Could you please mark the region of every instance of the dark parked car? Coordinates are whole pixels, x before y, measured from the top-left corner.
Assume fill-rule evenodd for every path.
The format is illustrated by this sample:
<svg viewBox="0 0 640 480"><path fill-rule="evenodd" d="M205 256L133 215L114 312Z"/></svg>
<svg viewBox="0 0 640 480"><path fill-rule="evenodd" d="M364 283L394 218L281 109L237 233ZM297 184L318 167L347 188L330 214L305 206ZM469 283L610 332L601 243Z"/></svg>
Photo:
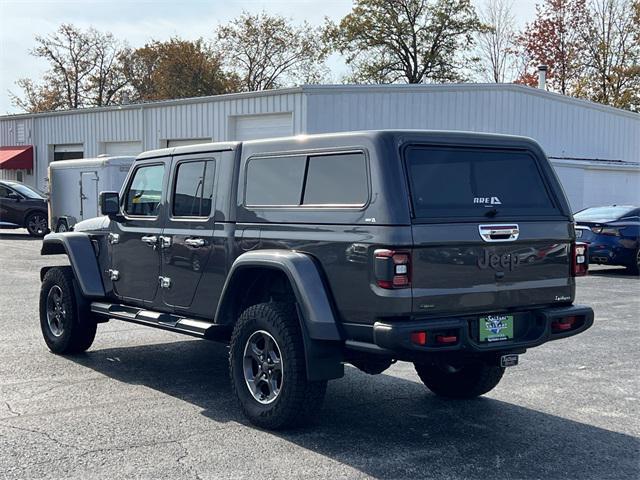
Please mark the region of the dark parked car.
<svg viewBox="0 0 640 480"><path fill-rule="evenodd" d="M41 269L40 322L46 344L55 354L78 353L91 347L98 323L116 319L230 344L230 383L243 411L252 422L268 429L307 422L319 411L328 380L343 377L346 362L370 374L380 374L397 360L412 362L421 380L431 391L444 397L471 398L490 392L527 349L581 333L593 324L593 310L574 303L577 276L586 274L586 247L576 243L572 215L561 187L543 151L531 139L457 132L373 131L239 142L217 143L147 152L137 157L121 192L102 192L99 200L104 217L78 222L74 232L49 234L44 240L41 254L67 254L71 266Z"/></svg>
<svg viewBox="0 0 640 480"><path fill-rule="evenodd" d="M16 181L0 180L0 222L5 226L12 226L16 228L25 227L31 236L42 237L48 232L48 217L47 213L48 209L45 195L32 187Z"/></svg>
<svg viewBox="0 0 640 480"><path fill-rule="evenodd" d="M579 240L588 244L590 263L624 266L632 273L636 275L640 274L640 207L612 205L612 206L593 207L582 210L574 215L577 225L576 234Z"/></svg>

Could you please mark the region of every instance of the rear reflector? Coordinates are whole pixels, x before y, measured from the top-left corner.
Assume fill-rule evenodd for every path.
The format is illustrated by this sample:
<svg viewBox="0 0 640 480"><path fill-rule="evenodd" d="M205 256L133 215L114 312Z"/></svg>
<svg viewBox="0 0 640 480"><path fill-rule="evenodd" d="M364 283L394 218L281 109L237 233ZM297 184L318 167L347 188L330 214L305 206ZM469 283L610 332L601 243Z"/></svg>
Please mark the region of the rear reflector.
<svg viewBox="0 0 640 480"><path fill-rule="evenodd" d="M570 330L574 327L578 319L574 315L569 317L562 318L553 321L551 326L553 332L561 332L565 331Z"/></svg>
<svg viewBox="0 0 640 480"><path fill-rule="evenodd" d="M426 332L422 331L418 331L420 332L412 332L410 336L411 338L412 343L420 345L425 345L427 341L427 336Z"/></svg>
<svg viewBox="0 0 640 480"><path fill-rule="evenodd" d="M451 335L437 335L436 338L436 342L440 344L452 344L457 342L457 336Z"/></svg>

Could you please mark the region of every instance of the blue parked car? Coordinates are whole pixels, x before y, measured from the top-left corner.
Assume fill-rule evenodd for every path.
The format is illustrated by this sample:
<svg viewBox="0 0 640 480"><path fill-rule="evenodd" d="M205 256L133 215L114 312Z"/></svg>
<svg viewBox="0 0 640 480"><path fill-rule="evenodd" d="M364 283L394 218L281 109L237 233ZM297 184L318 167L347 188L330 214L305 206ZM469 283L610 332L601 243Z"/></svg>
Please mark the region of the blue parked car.
<svg viewBox="0 0 640 480"><path fill-rule="evenodd" d="M576 223L576 235L578 240L587 243L589 247L589 263L626 266L634 275L639 275L640 265L640 208L636 206L627 206L613 205L611 206L593 207L582 210L574 215Z"/></svg>

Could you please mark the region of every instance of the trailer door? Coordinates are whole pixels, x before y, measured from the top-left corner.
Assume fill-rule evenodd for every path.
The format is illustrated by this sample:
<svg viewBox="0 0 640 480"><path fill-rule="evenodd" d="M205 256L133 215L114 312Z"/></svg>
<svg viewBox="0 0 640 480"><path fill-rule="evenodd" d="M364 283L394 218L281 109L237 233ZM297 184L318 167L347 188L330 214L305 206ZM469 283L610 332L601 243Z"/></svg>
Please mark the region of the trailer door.
<svg viewBox="0 0 640 480"><path fill-rule="evenodd" d="M81 172L80 187L81 206L80 213L80 217L82 220L99 216L98 215L98 181L99 179L97 171L92 171L88 172Z"/></svg>

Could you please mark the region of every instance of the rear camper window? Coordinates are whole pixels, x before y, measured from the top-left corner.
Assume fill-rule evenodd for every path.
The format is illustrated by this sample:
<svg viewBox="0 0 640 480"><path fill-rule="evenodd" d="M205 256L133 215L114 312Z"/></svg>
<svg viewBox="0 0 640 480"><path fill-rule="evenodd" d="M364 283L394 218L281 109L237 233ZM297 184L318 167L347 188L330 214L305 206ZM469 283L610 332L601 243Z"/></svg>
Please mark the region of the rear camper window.
<svg viewBox="0 0 640 480"><path fill-rule="evenodd" d="M498 219L511 216L543 216L559 213L552 201L534 157L526 152L451 148L411 147L405 152L415 218L447 218Z"/></svg>

